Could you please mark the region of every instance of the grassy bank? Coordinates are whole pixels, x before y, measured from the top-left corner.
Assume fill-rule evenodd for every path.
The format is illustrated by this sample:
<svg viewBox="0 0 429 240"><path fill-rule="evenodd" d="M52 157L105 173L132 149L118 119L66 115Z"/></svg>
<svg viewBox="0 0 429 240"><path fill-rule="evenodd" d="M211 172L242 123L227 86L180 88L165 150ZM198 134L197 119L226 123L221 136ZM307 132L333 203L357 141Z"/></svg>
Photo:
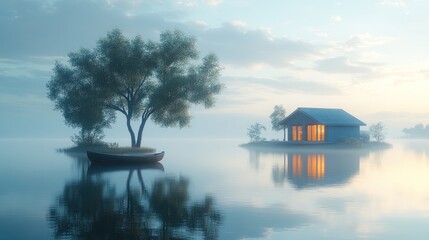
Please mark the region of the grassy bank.
<svg viewBox="0 0 429 240"><path fill-rule="evenodd" d="M110 146L107 144L96 144L94 145L83 145L70 147L68 148L58 149L59 152L72 153L76 153L85 152L89 150L92 151L96 151L106 153L118 154L127 153L149 153L154 152L157 150L156 149L148 147L142 147L138 148L126 147Z"/></svg>

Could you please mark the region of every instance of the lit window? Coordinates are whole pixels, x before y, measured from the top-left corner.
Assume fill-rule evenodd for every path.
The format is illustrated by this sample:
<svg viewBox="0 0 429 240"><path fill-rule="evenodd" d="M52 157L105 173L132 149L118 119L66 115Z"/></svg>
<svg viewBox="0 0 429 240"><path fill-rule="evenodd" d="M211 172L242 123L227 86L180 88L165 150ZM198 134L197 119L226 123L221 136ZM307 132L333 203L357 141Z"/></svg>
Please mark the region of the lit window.
<svg viewBox="0 0 429 240"><path fill-rule="evenodd" d="M325 139L325 127L326 126L318 124L320 125L307 125L307 141L324 141Z"/></svg>
<svg viewBox="0 0 429 240"><path fill-rule="evenodd" d="M297 141L297 128L298 127L294 126L292 128L292 139L293 141Z"/></svg>
<svg viewBox="0 0 429 240"><path fill-rule="evenodd" d="M302 141L303 130L302 126L298 126L298 141Z"/></svg>
<svg viewBox="0 0 429 240"><path fill-rule="evenodd" d="M301 126L292 126L292 140L295 141L302 141L303 139L302 140L303 131L303 127Z"/></svg>

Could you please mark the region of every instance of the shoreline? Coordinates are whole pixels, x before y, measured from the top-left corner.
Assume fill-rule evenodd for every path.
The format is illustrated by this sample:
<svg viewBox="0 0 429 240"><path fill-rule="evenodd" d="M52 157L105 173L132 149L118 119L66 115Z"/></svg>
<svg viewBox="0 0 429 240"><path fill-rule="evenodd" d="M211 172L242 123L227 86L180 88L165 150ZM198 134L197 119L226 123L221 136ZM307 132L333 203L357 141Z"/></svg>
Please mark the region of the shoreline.
<svg viewBox="0 0 429 240"><path fill-rule="evenodd" d="M300 143L284 141L263 141L259 142L251 142L238 145L243 148L256 149L266 149L289 150L384 150L392 147L392 145L388 143L384 142L353 143Z"/></svg>

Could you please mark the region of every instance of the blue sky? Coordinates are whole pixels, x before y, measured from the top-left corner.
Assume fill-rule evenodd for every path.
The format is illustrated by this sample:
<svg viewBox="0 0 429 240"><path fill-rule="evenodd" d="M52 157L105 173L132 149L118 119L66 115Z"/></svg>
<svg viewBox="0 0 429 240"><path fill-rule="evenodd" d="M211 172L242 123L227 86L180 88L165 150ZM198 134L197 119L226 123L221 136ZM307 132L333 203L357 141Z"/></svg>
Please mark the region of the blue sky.
<svg viewBox="0 0 429 240"><path fill-rule="evenodd" d="M246 127L255 122L260 122L269 127L269 116L275 104L283 104L288 114L298 107L332 107L343 108L368 124L382 121L388 126L389 137L400 136L403 128L413 126L418 123L429 123L428 95L429 85L429 46L428 17L429 1L423 0L297 1L212 0L1 0L0 8L0 137L68 137L75 131L65 126L59 112L53 111L53 105L46 97L46 83L50 78L55 60L66 62L68 53L83 47L93 48L97 40L114 28L119 28L129 37L140 35L145 39L156 40L163 30L178 29L196 37L201 55L213 52L217 54L223 67L221 80L226 86L213 109L206 110L196 106L192 111L194 117L189 129L163 129L150 122L145 131L145 136L182 137L246 137ZM123 121L119 119L117 124L105 133L109 137L128 137ZM281 134L267 133L268 138L281 138Z"/></svg>

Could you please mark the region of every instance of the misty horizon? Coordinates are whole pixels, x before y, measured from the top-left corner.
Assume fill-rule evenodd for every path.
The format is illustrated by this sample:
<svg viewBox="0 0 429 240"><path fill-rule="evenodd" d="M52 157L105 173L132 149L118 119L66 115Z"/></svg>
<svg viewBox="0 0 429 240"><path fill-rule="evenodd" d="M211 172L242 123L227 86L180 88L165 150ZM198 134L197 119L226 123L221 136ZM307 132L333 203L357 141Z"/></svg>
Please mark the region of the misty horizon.
<svg viewBox="0 0 429 240"><path fill-rule="evenodd" d="M371 1L358 4L312 3L322 10L312 15L297 15L305 4L280 3L273 5L258 3L211 1L195 1L188 4L171 1L160 3L149 3L145 1L81 1L59 0L14 1L7 0L0 3L2 9L0 59L0 106L2 113L0 124L0 137L70 137L75 131L64 124L60 113L53 110L53 105L47 98L46 83L50 80L55 61L66 62L68 53L76 51L81 47L90 48L94 47L98 39L114 28L120 28L128 38L139 34L146 40L157 40L159 31L178 29L196 38L200 54L216 53L223 68L220 79L225 86L212 109L191 108L191 129L164 129L149 122L143 136L148 137L161 136L246 138L246 129L257 121L270 129L269 116L274 105L282 104L288 114L298 107L314 107L341 108L353 114L369 125L379 122L386 124L388 138L404 137L403 129L429 123L429 113L426 106L428 84L424 52L428 36L424 31L410 32L424 13L425 2L405 2L398 4L388 1ZM106 138L125 137L126 131L119 120L111 129L106 130ZM266 139L281 138L281 133L277 134L268 130ZM366 12L367 19L360 18L356 8ZM253 14L263 10L272 14ZM79 19L75 18L75 11L80 11ZM387 18L378 18L382 11ZM220 18L216 15L220 12L226 13ZM388 28L398 23L402 27Z"/></svg>

